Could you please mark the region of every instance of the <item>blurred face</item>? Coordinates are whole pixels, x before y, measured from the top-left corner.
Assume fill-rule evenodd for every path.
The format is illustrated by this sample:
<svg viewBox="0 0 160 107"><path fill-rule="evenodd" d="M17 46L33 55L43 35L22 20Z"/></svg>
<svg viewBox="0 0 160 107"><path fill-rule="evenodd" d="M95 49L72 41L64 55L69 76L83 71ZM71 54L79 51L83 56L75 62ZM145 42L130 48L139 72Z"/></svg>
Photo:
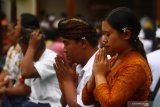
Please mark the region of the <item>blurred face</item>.
<svg viewBox="0 0 160 107"><path fill-rule="evenodd" d="M103 21L102 24L102 31L103 35L106 40L105 41L105 46L107 49L109 54L110 53L114 53L114 52L118 53L122 51L124 47L124 44L123 33L119 33L116 29L112 28L107 21Z"/></svg>
<svg viewBox="0 0 160 107"><path fill-rule="evenodd" d="M63 39L64 47L64 51L66 55L67 59L70 63L80 63L81 61L80 57L81 55L82 50L82 46L80 41L78 41L67 39Z"/></svg>
<svg viewBox="0 0 160 107"><path fill-rule="evenodd" d="M17 43L15 38L14 35L14 26L11 22L8 26L8 30L7 35L9 37L11 44L12 45L16 45L16 43Z"/></svg>
<svg viewBox="0 0 160 107"><path fill-rule="evenodd" d="M19 18L18 17L17 24L15 27L15 31L14 35L18 40L21 30L21 19Z"/></svg>

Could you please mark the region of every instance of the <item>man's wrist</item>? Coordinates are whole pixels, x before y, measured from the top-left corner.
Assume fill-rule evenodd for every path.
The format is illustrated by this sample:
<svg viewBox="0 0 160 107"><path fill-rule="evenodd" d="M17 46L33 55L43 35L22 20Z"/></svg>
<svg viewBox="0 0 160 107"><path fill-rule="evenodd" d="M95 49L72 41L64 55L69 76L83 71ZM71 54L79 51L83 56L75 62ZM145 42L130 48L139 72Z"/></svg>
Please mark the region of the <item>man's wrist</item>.
<svg viewBox="0 0 160 107"><path fill-rule="evenodd" d="M72 79L69 79L61 81L61 83L64 87L64 85L74 84L74 81Z"/></svg>
<svg viewBox="0 0 160 107"><path fill-rule="evenodd" d="M36 47L32 46L30 46L29 45L28 50L35 52L36 51Z"/></svg>

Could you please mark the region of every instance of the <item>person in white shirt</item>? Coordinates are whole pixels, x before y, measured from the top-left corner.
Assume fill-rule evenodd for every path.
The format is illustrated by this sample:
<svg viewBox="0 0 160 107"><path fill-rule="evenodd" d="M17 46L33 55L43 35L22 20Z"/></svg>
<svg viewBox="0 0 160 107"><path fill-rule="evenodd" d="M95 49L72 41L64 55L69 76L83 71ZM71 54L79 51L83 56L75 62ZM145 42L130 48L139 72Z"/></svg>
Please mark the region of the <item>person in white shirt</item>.
<svg viewBox="0 0 160 107"><path fill-rule="evenodd" d="M67 105L70 107L80 107L78 106L85 107L92 107L95 105L85 106L82 102L82 97L81 99L82 91L82 90L84 86L90 77L92 73L92 66L94 61L95 55L98 49L97 44L98 46L98 41L99 37L97 34L95 29L89 24L85 21L81 19L71 18L73 19L63 19L59 22L58 27L59 32L63 39L64 47L64 51L66 55L67 59L67 61L63 60L65 59L60 56L57 56L55 60L56 62L54 65L59 83L62 93L61 102L62 106L66 106ZM77 63L76 69L72 69L69 65L68 62L72 63Z"/></svg>
<svg viewBox="0 0 160 107"><path fill-rule="evenodd" d="M53 67L54 60L57 54L54 52L48 49L46 49L43 36L40 30L36 30L40 27L36 28L22 28L21 31L20 35L23 35L20 37L19 44L21 45L23 54L24 54L24 57L21 64L21 77L19 82L15 87L11 88L6 88L3 93L4 93L11 96L29 96L29 100L26 101L21 104L21 106L13 106L16 107L61 107L60 101L61 91L60 91L57 79L56 74Z"/></svg>
<svg viewBox="0 0 160 107"><path fill-rule="evenodd" d="M60 98L61 94L58 83L57 79L56 74L54 71L53 64L55 62L54 60L57 54L54 52L50 50L45 48L45 44L43 40L43 36L41 32L40 34L40 31L34 31L30 34L32 35L29 37L27 50L23 60L22 61L22 74L21 74L25 79L25 83L30 90L31 92L29 97L29 101L25 102L22 106L23 107L60 107ZM30 29L24 29L24 34L28 30L28 34L25 35L29 35L30 31L29 32ZM21 38L21 41L26 40L27 40L27 36L26 39L24 35L23 34L23 38Z"/></svg>
<svg viewBox="0 0 160 107"><path fill-rule="evenodd" d="M21 71L20 66L21 61L23 57L23 56L20 45L18 43L19 38L19 34L20 30L18 25L17 25L15 21L13 21L9 24L8 29L8 33L7 33L11 43L11 46L7 54L7 55L4 68L2 73L0 75L0 84L5 83L7 83L2 87L0 87L1 92L1 96L4 96L2 97L3 101L2 99L2 104L1 103L0 106L5 107L10 107L11 104L12 106L13 107L19 107L20 103L26 100L27 98L24 96L21 97L17 96L11 97L13 96L8 95L3 91L7 88L11 88L15 86L17 81L18 81L19 75ZM26 23L26 20L25 21ZM7 85L8 84L10 85Z"/></svg>
<svg viewBox="0 0 160 107"><path fill-rule="evenodd" d="M25 80L25 84L30 87L31 87L30 101L33 102L32 107L34 104L34 106L39 104L42 103L42 105L45 104L50 104L50 107L60 107L60 97L61 93L59 89L58 83L55 72L53 72L53 67L52 67L54 62L53 60L56 56L57 54L54 52L48 49L45 49L45 50L41 56L39 60L34 63L34 66L39 74L40 77L38 78L27 79ZM27 102L27 104L24 104L23 107L29 107L30 103L31 102ZM40 106L35 106L38 107L42 107Z"/></svg>
<svg viewBox="0 0 160 107"><path fill-rule="evenodd" d="M156 40L157 44L155 45L157 45L156 48L159 49L160 49L160 24L158 28L157 27L156 36Z"/></svg>
<svg viewBox="0 0 160 107"><path fill-rule="evenodd" d="M159 61L160 53L160 49L157 50L152 52L148 54L147 53L147 57L149 64L149 65L151 69L152 75L152 79L153 77L152 83L150 88L151 92L154 92L157 84L158 84L158 80L160 79L160 59ZM153 107L159 107L160 103L159 100L160 102L160 86L155 96L153 103Z"/></svg>
<svg viewBox="0 0 160 107"><path fill-rule="evenodd" d="M11 45L7 53L7 55L5 61L5 66L4 64L3 69L0 74L0 81L1 83L8 79L13 79L15 78L11 78L11 75L15 73L12 73L12 69L13 65L11 64L13 64L13 60L16 55L16 45L18 41L18 36L17 38L14 34L15 30L14 32L15 23L13 20L8 26L8 30L7 35L9 38ZM11 82L13 81L11 80L10 80Z"/></svg>

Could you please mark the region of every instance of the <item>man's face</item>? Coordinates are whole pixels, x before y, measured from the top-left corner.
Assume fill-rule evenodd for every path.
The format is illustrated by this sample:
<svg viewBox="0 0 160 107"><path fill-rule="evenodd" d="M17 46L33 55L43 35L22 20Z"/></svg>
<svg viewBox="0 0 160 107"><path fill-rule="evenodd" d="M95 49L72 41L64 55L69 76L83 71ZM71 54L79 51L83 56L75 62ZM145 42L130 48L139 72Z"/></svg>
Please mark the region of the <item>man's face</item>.
<svg viewBox="0 0 160 107"><path fill-rule="evenodd" d="M72 40L68 39L63 39L64 47L64 53L66 54L67 60L71 63L80 63L81 61L82 46L81 42L79 41Z"/></svg>

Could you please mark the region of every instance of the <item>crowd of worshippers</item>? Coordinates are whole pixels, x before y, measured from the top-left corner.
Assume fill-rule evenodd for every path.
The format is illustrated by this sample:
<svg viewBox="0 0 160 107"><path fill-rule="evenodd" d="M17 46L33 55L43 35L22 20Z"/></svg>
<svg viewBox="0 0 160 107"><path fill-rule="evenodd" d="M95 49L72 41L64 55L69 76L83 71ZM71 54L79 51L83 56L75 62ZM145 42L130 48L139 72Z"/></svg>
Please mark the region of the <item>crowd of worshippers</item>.
<svg viewBox="0 0 160 107"><path fill-rule="evenodd" d="M160 49L146 55L146 53L143 44L139 38L141 27L140 23L136 16L132 11L132 10L126 7L119 7L110 11L101 21L98 29L87 20L78 18L61 18L58 22L57 29L55 29L49 33L50 37L54 33L53 41L46 44L45 40L46 36L38 21L37 17L29 13L24 13L19 16L16 21L9 22L7 36L9 37L11 44L6 56L4 67L0 74L0 101L1 107L80 107L131 107L134 101L141 102L138 104L142 104L146 103L154 107L158 106L157 102L153 103L156 98L158 98L158 90L160 100L160 92L157 87L160 75L160 60L156 59L160 56ZM152 102L152 105L148 102Z"/></svg>

